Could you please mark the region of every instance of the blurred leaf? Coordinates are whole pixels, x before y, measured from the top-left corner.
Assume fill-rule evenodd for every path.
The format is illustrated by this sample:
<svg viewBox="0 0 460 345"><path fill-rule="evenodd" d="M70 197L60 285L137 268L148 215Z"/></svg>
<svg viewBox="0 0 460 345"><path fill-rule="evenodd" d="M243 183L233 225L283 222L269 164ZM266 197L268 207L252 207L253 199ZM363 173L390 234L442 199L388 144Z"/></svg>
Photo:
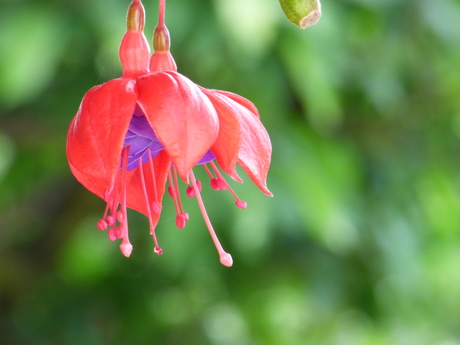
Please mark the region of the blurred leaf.
<svg viewBox="0 0 460 345"><path fill-rule="evenodd" d="M336 129L342 123L342 108L338 88L341 77L341 59L345 58L342 43L335 40L334 33L337 29L330 19L324 21L306 34L300 31L289 31L280 45L280 52L290 80L299 99L303 106L304 114L318 131L327 133ZM324 42L330 45L323 46Z"/></svg>
<svg viewBox="0 0 460 345"><path fill-rule="evenodd" d="M59 269L62 279L67 282L73 284L77 284L93 285L105 277L113 269L113 255L118 253L118 246L107 239L106 232L98 231L95 226L97 220L92 218L83 220L79 226L74 229L72 237L70 237L65 245L61 248Z"/></svg>
<svg viewBox="0 0 460 345"><path fill-rule="evenodd" d="M305 230L312 231L313 235L335 250L343 250L351 248L357 244L357 239L355 215L358 211L357 196L354 194L360 184L360 163L352 146L342 142L327 141L316 136L311 133L293 127L290 131L291 136L278 143L279 154L281 158L275 170L283 180L290 193L296 200L297 210L305 222ZM291 166L288 170L289 174L285 174L279 167L287 167Z"/></svg>
<svg viewBox="0 0 460 345"><path fill-rule="evenodd" d="M277 6L273 1L257 0L245 1L247 0L235 0L231 1L221 0L215 0L218 12L217 12L228 35L231 38L230 43L237 43L242 57L244 57L245 53L254 56L260 56L267 50L275 38L276 32L276 26L278 18L277 14L279 10Z"/></svg>
<svg viewBox="0 0 460 345"><path fill-rule="evenodd" d="M0 81L0 101L8 107L13 107L31 100L39 95L49 85L61 59L67 39L65 22L58 13L42 5L36 4L32 6L19 6L7 8L0 15L0 73L2 77Z"/></svg>

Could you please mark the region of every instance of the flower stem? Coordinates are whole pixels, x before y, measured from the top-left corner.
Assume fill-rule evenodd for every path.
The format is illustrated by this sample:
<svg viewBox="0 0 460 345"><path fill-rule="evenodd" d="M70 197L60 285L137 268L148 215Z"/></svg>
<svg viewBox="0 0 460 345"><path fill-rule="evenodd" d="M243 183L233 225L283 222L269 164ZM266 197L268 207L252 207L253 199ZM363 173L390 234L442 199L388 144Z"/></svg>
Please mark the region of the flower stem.
<svg viewBox="0 0 460 345"><path fill-rule="evenodd" d="M166 0L159 0L159 11L158 26L163 26L165 22L165 6Z"/></svg>

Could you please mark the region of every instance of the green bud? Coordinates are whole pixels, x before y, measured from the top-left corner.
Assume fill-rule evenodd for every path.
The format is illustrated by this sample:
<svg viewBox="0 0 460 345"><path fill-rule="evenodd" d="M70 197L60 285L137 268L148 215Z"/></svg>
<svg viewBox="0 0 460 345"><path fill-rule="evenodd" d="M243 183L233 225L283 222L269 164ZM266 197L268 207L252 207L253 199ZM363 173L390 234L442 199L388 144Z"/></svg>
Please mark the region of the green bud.
<svg viewBox="0 0 460 345"><path fill-rule="evenodd" d="M279 0L282 8L288 20L303 29L304 29L317 23L321 16L321 7L320 0Z"/></svg>

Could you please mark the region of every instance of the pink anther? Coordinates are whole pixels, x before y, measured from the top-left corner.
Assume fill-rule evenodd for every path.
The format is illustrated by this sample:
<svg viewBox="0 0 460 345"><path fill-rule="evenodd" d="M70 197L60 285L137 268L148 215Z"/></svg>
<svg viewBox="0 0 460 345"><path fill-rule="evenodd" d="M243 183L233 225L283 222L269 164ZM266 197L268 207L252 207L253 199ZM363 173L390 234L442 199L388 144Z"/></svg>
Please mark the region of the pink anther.
<svg viewBox="0 0 460 345"><path fill-rule="evenodd" d="M120 210L118 210L116 214L116 217L119 223L122 223L124 219L124 213Z"/></svg>
<svg viewBox="0 0 460 345"><path fill-rule="evenodd" d="M219 178L218 178L216 182L218 187L219 187L219 189L224 191L224 189L225 191L228 187L227 183L223 180Z"/></svg>
<svg viewBox="0 0 460 345"><path fill-rule="evenodd" d="M182 214L185 219L185 221L189 221L189 214L187 213L182 213Z"/></svg>
<svg viewBox="0 0 460 345"><path fill-rule="evenodd" d="M183 229L185 227L186 219L184 215L185 214L179 214L178 216L177 214L176 221L176 225L179 229Z"/></svg>
<svg viewBox="0 0 460 345"><path fill-rule="evenodd" d="M216 190L220 190L219 181L219 179L217 178L213 178L210 180L210 184L212 188L212 189Z"/></svg>
<svg viewBox="0 0 460 345"><path fill-rule="evenodd" d="M108 232L108 236L110 240L111 241L115 241L117 238L115 234L115 232L114 228L110 228Z"/></svg>
<svg viewBox="0 0 460 345"><path fill-rule="evenodd" d="M243 209L246 209L247 208L247 204L246 202L241 200L237 200L235 203L235 205Z"/></svg>
<svg viewBox="0 0 460 345"><path fill-rule="evenodd" d="M115 235L117 239L123 238L123 230L121 226L119 226L115 228Z"/></svg>
<svg viewBox="0 0 460 345"><path fill-rule="evenodd" d="M191 198L195 196L194 188L191 186L190 186L186 189L186 193L189 198Z"/></svg>
<svg viewBox="0 0 460 345"><path fill-rule="evenodd" d="M107 229L107 222L102 219L101 218L97 224L98 229L102 231Z"/></svg>
<svg viewBox="0 0 460 345"><path fill-rule="evenodd" d="M108 226L114 226L115 224L115 217L114 217L110 215L106 217L106 221Z"/></svg>
<svg viewBox="0 0 460 345"><path fill-rule="evenodd" d="M174 198L176 197L176 193L175 189L172 186L168 186L168 193L170 196L170 197Z"/></svg>

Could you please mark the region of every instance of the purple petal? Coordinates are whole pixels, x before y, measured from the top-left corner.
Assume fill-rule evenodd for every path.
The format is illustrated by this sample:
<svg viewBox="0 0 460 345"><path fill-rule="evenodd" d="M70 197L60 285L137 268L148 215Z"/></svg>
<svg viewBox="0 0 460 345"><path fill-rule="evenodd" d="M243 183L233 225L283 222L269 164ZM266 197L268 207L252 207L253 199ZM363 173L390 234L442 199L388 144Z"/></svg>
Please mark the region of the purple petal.
<svg viewBox="0 0 460 345"><path fill-rule="evenodd" d="M134 115L133 116L130 123L128 131L136 135L138 135L144 137L149 138L152 140L158 139L157 138L153 130L150 126L145 116L141 115L142 116Z"/></svg>
<svg viewBox="0 0 460 345"><path fill-rule="evenodd" d="M150 126L147 119L143 114L141 109L137 105L129 126L124 143L124 147L130 146L130 153L129 151L127 170L129 171L138 167L140 157L142 160L142 164L144 164L157 155L164 147L156 136L154 131ZM209 149L197 164L204 164L216 158L214 154ZM149 148L150 150L151 156L149 156Z"/></svg>
<svg viewBox="0 0 460 345"><path fill-rule="evenodd" d="M153 130L150 126L146 118L142 113L141 109L137 107L130 122L124 143L124 147L130 146L130 150L128 158L128 163L127 170L133 170L139 166L139 159L141 158L143 164L147 162L152 158L153 158L164 148L163 146L156 136ZM149 148L151 154L149 157Z"/></svg>
<svg viewBox="0 0 460 345"><path fill-rule="evenodd" d="M202 158L198 161L197 165L200 164L204 164L209 162L215 159L216 158L214 154L209 150L208 150Z"/></svg>

